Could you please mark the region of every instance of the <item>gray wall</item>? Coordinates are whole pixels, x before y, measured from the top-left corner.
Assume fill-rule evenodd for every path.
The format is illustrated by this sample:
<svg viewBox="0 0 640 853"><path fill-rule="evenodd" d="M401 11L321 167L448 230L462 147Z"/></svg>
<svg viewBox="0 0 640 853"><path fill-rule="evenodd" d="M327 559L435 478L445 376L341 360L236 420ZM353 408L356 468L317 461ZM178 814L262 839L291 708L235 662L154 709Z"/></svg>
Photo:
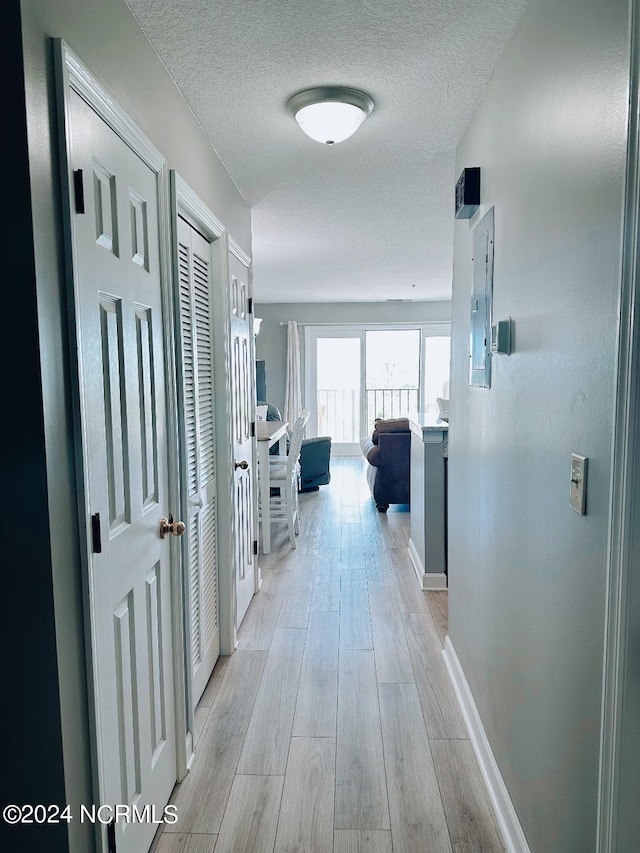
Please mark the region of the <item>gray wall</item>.
<svg viewBox="0 0 640 853"><path fill-rule="evenodd" d="M67 343L65 281L63 264L52 37L61 37L113 95L219 218L246 252L251 250L250 212L195 119L122 0L23 0L21 7L31 200L27 189L11 198L26 222L33 220L33 235L27 225L11 247L17 257L32 258L33 276L30 283L26 267L12 288L11 334L22 313L20 345L12 348L13 358L21 352L21 384L28 401L14 423L26 425L11 454L15 464L6 469L5 492L17 503L15 541L28 543L28 576L17 574L28 587L31 595L14 599L6 630L18 639L30 630L31 643L20 642L20 662L38 694L18 689L9 704L14 724L6 724L19 752L8 759L4 778L14 781L14 800L21 802L69 802L75 805L92 801L90 772L81 577L79 555L70 374L72 359ZM85 852L92 850L92 826L75 821L69 825L70 849ZM67 847L66 824L55 829L58 847L48 843L43 827L37 827L40 846L55 850ZM16 148L24 151L26 130L9 122ZM64 781L65 790L46 794L45 779ZM26 482L31 486L28 502L22 496ZM60 758L60 740L64 751L64 780ZM21 93L23 80L17 79L15 89ZM19 60L14 67L14 78L23 64ZM56 654L57 670L48 657ZM16 24L15 45L21 44ZM14 571L24 567L16 558Z"/></svg>
<svg viewBox="0 0 640 853"><path fill-rule="evenodd" d="M595 840L609 488L621 242L621 226L627 114L629 10L626 0L531 0L513 40L507 48L457 152L457 174L466 166L481 166L483 207L472 220L455 222L451 411L449 442L449 525L450 637L461 662L495 756L532 850L570 853L595 849ZM491 204L495 207L494 319L513 317L516 331L514 355L494 358L491 390L468 385L472 229ZM582 518L568 507L571 451L589 456L588 515Z"/></svg>
<svg viewBox="0 0 640 853"><path fill-rule="evenodd" d="M395 322L406 323L449 322L451 318L451 303L440 301L397 303L373 302L333 303L264 303L255 305L255 316L264 318L256 342L256 359L265 359L266 373L267 400L282 409L284 405L286 374L287 342L287 327L279 324L291 320L304 324L391 323ZM304 378L304 330L300 327L299 332L302 354L302 369Z"/></svg>

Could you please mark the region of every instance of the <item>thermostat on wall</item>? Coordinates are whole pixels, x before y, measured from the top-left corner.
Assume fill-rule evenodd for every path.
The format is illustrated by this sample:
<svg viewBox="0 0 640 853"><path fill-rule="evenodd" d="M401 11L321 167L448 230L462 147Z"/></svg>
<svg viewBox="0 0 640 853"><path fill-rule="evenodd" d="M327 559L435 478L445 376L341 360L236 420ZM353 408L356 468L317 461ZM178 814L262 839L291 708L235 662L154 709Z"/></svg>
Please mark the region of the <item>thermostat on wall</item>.
<svg viewBox="0 0 640 853"><path fill-rule="evenodd" d="M490 349L491 353L511 355L511 327L512 323L511 318L505 320L499 321L491 326L491 344Z"/></svg>

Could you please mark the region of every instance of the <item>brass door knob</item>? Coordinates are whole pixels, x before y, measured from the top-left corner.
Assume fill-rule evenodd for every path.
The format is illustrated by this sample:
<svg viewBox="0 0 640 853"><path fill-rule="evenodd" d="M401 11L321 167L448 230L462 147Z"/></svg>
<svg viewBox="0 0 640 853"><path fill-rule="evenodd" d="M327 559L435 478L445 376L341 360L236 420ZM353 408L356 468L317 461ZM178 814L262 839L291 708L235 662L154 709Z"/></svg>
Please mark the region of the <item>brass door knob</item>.
<svg viewBox="0 0 640 853"><path fill-rule="evenodd" d="M163 540L169 535L179 536L183 535L186 529L186 525L181 521L174 521L171 513L168 518L164 517L160 519L160 536Z"/></svg>
<svg viewBox="0 0 640 853"><path fill-rule="evenodd" d="M249 468L249 464L246 460L240 461L242 462L235 461L234 464L236 470L239 468L243 470L247 470Z"/></svg>

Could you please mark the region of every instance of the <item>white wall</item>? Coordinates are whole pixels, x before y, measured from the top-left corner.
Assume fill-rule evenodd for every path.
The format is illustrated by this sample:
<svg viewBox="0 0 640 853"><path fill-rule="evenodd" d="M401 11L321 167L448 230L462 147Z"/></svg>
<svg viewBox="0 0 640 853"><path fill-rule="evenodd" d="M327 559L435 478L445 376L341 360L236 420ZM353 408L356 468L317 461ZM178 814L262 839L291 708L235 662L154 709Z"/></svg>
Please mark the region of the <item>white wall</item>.
<svg viewBox="0 0 640 853"><path fill-rule="evenodd" d="M264 319L256 342L256 359L265 359L267 400L282 409L284 405L286 373L287 328L279 323L294 320L301 324L395 323L449 322L451 317L451 303L442 301L405 303L368 302L342 303L264 303L255 305L255 315ZM304 375L304 333L300 327L300 337Z"/></svg>
<svg viewBox="0 0 640 853"><path fill-rule="evenodd" d="M450 637L460 659L494 753L532 851L576 853L595 849L595 835L613 391L615 369L628 85L628 2L621 0L531 0L513 40L507 48L457 152L457 168L481 166L483 206L472 220L455 222L451 412L449 447L449 525ZM515 353L494 358L491 390L468 386L472 230L491 204L495 209L494 320L511 316L515 322ZM588 515L582 518L568 506L571 451L589 456Z"/></svg>

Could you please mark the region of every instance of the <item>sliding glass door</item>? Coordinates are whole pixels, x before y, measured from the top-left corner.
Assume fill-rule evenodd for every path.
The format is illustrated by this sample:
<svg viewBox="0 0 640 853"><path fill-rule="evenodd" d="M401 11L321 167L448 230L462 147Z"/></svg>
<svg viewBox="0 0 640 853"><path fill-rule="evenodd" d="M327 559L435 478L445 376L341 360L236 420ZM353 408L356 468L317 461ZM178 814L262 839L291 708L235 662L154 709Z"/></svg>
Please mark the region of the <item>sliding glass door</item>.
<svg viewBox="0 0 640 853"><path fill-rule="evenodd" d="M324 329L308 329L307 340L307 405L311 412L307 433L311 435L327 435L332 437L332 449L335 454L350 455L358 452L360 439L363 435L361 406L363 374L362 347L363 331L356 329L342 329L333 327Z"/></svg>
<svg viewBox="0 0 640 853"><path fill-rule="evenodd" d="M310 326L306 328L305 341L306 384L305 393L306 405L311 411L307 435L331 435L333 453L337 455L358 455L360 438L371 433L376 419L400 418L421 411L437 411L436 397L448 397L449 365L449 325L422 324L414 326Z"/></svg>
<svg viewBox="0 0 640 853"><path fill-rule="evenodd" d="M424 380L423 387L424 391L421 411L425 413L438 414L437 398L449 400L450 356L450 347L451 339L449 334L424 335Z"/></svg>
<svg viewBox="0 0 640 853"><path fill-rule="evenodd" d="M365 385L366 433L371 432L376 419L401 418L418 411L419 403L420 373L420 329L400 329L398 330L365 330Z"/></svg>

